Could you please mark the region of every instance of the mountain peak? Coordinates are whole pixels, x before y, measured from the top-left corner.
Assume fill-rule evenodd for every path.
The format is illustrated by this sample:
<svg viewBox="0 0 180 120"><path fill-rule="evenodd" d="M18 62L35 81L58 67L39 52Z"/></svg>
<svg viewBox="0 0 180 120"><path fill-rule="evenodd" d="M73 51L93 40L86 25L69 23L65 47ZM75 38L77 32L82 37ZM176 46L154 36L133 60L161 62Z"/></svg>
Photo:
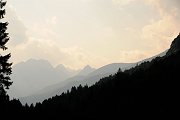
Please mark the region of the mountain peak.
<svg viewBox="0 0 180 120"><path fill-rule="evenodd" d="M169 50L168 51L166 55L170 55L179 51L180 51L180 32L179 34L173 41L171 45Z"/></svg>
<svg viewBox="0 0 180 120"><path fill-rule="evenodd" d="M87 75L95 70L95 68L90 67L92 66L86 65L79 73L79 75Z"/></svg>
<svg viewBox="0 0 180 120"><path fill-rule="evenodd" d="M92 67L88 65L87 65L82 69L92 69Z"/></svg>
<svg viewBox="0 0 180 120"><path fill-rule="evenodd" d="M65 66L63 64L60 64L55 68L58 69L66 70Z"/></svg>

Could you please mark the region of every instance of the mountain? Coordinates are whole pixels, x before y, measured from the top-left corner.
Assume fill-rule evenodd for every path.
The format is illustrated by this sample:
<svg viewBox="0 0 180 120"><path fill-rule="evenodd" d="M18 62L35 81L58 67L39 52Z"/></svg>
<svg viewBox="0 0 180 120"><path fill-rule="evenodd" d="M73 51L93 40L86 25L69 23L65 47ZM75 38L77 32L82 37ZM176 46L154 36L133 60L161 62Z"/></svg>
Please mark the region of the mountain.
<svg viewBox="0 0 180 120"><path fill-rule="evenodd" d="M76 71L68 70L62 65L60 65L55 68L47 61L45 60L39 60L31 59L25 62L22 62L18 64L14 65L12 69L13 73L11 76L12 81L13 79L13 84L8 92L11 97L19 97L28 96L35 93L40 90L52 84L54 84L64 80L68 78L69 77L71 77L76 74Z"/></svg>
<svg viewBox="0 0 180 120"><path fill-rule="evenodd" d="M128 115L133 114L147 114L152 115L155 113L174 113L178 111L178 107L179 101L177 100L179 92L178 93L179 84L178 77L179 79L180 57L180 47L176 47L176 50L171 51L175 45L171 45L171 46L167 53L172 53L161 57L157 57L149 61L145 61L130 69L123 72L119 71L114 75L103 78L95 84L89 87L87 86L84 87L80 86L71 88L71 91L49 99L44 100L41 105L48 110L51 109L53 114L57 109L61 112L65 113L68 111L68 115L71 116L82 117L95 118L99 117L100 118L108 116L111 117L116 114L117 118L126 113ZM171 43L173 44L180 41L180 39L176 39ZM63 111L59 108L64 108ZM67 111L63 112L65 108ZM60 107L56 107L57 104ZM51 106L47 105L51 104Z"/></svg>
<svg viewBox="0 0 180 120"><path fill-rule="evenodd" d="M38 103L34 106L27 107L29 106L21 107L24 109L20 109L20 113L24 115L31 116L42 117L51 119L59 117L67 119L71 118L76 119L93 119L102 118L100 119L108 118L113 119L111 118L121 119L122 117L126 117L132 116L133 118L136 116L145 118L146 117L157 115L164 115L164 113L169 115L178 115L179 107L178 108L179 102L179 79L180 57L180 51L174 51L170 48L165 56L155 58L150 61L146 61L142 63L138 64L134 67L124 71L120 70L113 75L108 76L101 79L92 86L84 86L80 85L76 87L72 87L71 90L61 94L45 100L41 103Z"/></svg>
<svg viewBox="0 0 180 120"><path fill-rule="evenodd" d="M60 82L56 84L50 85L42 89L31 95L23 97L20 97L19 100L20 100L22 104L24 104L28 103L30 105L31 103L35 103L34 104L38 102L41 102L47 98L49 98L56 95L60 95L62 92L66 91L72 87L73 86L78 86L80 83L75 80L80 80L80 81L84 79L86 77L82 76L76 76L71 78L70 78L64 81Z"/></svg>
<svg viewBox="0 0 180 120"><path fill-rule="evenodd" d="M130 63L116 63L112 64L106 65L96 70L93 68L92 68L89 66L84 67L76 76L72 77L60 82L53 85L50 85L36 92L36 93L29 96L21 97L19 98L20 100L23 104L27 103L29 104L38 102L42 102L45 98L49 98L56 95L59 95L64 92L70 89L71 89L72 86L79 86L80 84L84 86L84 85L88 84L86 85L90 86L94 84L102 78L108 76L117 72L119 68L126 69L126 65L127 67L127 68L133 64Z"/></svg>
<svg viewBox="0 0 180 120"><path fill-rule="evenodd" d="M115 74L119 69L120 67L122 71L127 70L131 68L137 66L135 65L140 64L147 61L151 61L153 59L157 57L161 57L166 55L167 50L165 50L165 51L159 54L143 60L135 63L114 63L103 66L93 72L88 75L89 76L101 75L106 74L107 76L113 74ZM103 77L105 77L104 75Z"/></svg>
<svg viewBox="0 0 180 120"><path fill-rule="evenodd" d="M166 51L147 59L140 61L136 63L114 63L103 66L95 70L89 66L84 67L76 76L69 78L63 81L53 85L51 85L40 90L36 92L36 93L29 96L23 97L20 98L20 100L23 104L27 103L29 104L38 102L42 102L44 99L49 98L56 95L59 95L66 91L71 89L73 85L74 86L78 87L81 83L82 86L86 85L90 86L94 84L100 80L100 79L108 76L117 73L118 69L120 68L124 71L136 66L138 64L140 64L146 61L150 61L156 57L159 56L163 56L165 55L167 51ZM91 73L89 72L92 71Z"/></svg>
<svg viewBox="0 0 180 120"><path fill-rule="evenodd" d="M122 70L129 69L127 68L135 63L111 63L113 64L109 64L101 67L95 71L89 74L89 76L100 75L107 74L111 75L109 74L113 74L117 72L119 68L124 69Z"/></svg>
<svg viewBox="0 0 180 120"><path fill-rule="evenodd" d="M23 92L20 94L24 93L23 90L19 90L17 87L13 89L14 95L20 97L21 102L24 104L27 102L29 104L38 102L42 102L45 98L49 98L56 95L59 95L64 92L70 89L71 89L72 86L77 86L81 84L82 85L86 85L90 86L94 84L102 78L111 75L115 74L118 70L120 67L122 71L123 71L127 70L136 66L144 62L150 61L157 57L161 57L165 55L166 55L167 51L167 50L155 56L154 56L135 63L114 63L103 66L97 69L95 69L89 66L90 65L85 66L82 70L76 71L66 68L62 65L58 65L53 71L55 73L49 74L52 72L47 73L48 77L52 79L55 79L59 82L51 83L48 85L46 85L40 89L36 89L36 91L32 91L31 94L26 93L22 95L20 95L17 93L15 93L19 91ZM58 78L54 78L50 76L55 76ZM33 75L34 73L30 74ZM35 80L38 81L38 79Z"/></svg>
<svg viewBox="0 0 180 120"><path fill-rule="evenodd" d="M179 51L180 51L180 32L179 34L174 40L171 45L170 49L168 50L167 55L170 55Z"/></svg>
<svg viewBox="0 0 180 120"><path fill-rule="evenodd" d="M29 104L38 102L42 102L44 99L49 98L53 96L62 94L62 93L67 91L67 90L71 89L72 86L79 86L80 84L84 86L85 85L91 86L92 85L99 81L102 78L111 75L115 74L118 70L120 68L123 70L121 71L127 70L136 66L137 65L147 61L151 61L153 59L157 57L161 57L165 55L166 55L167 50L155 56L154 56L138 62L136 63L114 63L103 66L95 70L96 69L92 68L89 66L84 67L80 72L76 75L58 83L51 85L48 86L40 90L35 92L36 93L28 96L18 98L20 99L20 100L23 104L27 103ZM60 65L59 68L64 68L64 66ZM63 73L62 70L61 73Z"/></svg>
<svg viewBox="0 0 180 120"><path fill-rule="evenodd" d="M88 65L84 67L78 74L78 76L85 76L96 70L96 69L91 67Z"/></svg>
<svg viewBox="0 0 180 120"><path fill-rule="evenodd" d="M168 50L165 50L165 51L157 55L151 57L138 62L136 63L139 64L140 64L144 62L151 61L157 57L161 57L165 56Z"/></svg>
<svg viewBox="0 0 180 120"><path fill-rule="evenodd" d="M54 68L56 70L54 70L59 77L60 79L61 77L61 81L67 80L66 79L76 75L77 73L78 75L79 70L73 70L65 67L65 66L61 64Z"/></svg>

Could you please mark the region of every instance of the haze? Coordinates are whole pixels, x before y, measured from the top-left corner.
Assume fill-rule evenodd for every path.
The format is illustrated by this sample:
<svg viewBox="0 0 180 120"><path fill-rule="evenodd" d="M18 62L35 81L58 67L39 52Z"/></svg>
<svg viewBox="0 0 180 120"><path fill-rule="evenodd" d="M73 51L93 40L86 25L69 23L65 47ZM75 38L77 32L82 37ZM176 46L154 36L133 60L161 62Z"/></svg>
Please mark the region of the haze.
<svg viewBox="0 0 180 120"><path fill-rule="evenodd" d="M110 63L131 62L135 62L159 53L169 48L170 43L175 36L180 32L180 25L179 23L180 19L179 0L8 0L6 19L7 17L9 24L8 32L10 33L11 40L9 43L9 50L12 54L11 60L15 64L32 58L37 59L44 59L49 61L53 65L63 64L69 68L78 69L84 67L86 64L96 68Z"/></svg>

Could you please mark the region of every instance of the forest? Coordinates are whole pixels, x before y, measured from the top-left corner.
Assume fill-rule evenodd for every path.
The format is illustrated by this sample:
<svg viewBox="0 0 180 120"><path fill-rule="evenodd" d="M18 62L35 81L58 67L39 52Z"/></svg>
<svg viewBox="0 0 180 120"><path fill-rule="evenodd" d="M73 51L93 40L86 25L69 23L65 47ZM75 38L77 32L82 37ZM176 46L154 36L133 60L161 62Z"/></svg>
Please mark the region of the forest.
<svg viewBox="0 0 180 120"><path fill-rule="evenodd" d="M177 107L178 101L177 100L179 84L180 52L180 35L178 35L172 43L170 48L165 56L161 57L157 57L149 62L144 62L128 70L122 71L120 67L117 73L103 78L91 86L86 85L84 86L80 85L77 87L72 87L71 90L65 91L61 95L57 95L51 98L48 98L41 103L31 104L22 105L20 101L17 99L10 100L8 94L6 94L5 87L9 87L12 83L8 75L12 73L10 66L13 64L7 62L10 57L10 54L4 56L0 55L0 114L8 118L12 117L15 118L46 118L53 119L57 118L61 119L66 118L78 119L97 118L111 118L116 117L121 118L122 116L145 115L150 115L168 113L176 113L178 109ZM0 23L1 36L0 41L0 47L4 50L8 49L5 45L9 39L6 31L8 23ZM5 4L4 2L0 1L1 9ZM2 9L0 12L2 19L4 14L4 13Z"/></svg>
<svg viewBox="0 0 180 120"><path fill-rule="evenodd" d="M172 53L170 48L167 55L163 57L158 57L154 59L150 62L145 62L135 67L130 69L122 72L120 68L117 73L101 79L100 81L89 87L87 86L72 87L70 91L65 92L59 96L55 96L51 98L45 100L41 103L33 104L29 106L28 105L22 106L19 100L13 100L9 101L8 95L1 97L1 104L4 108L1 113L16 113L15 115L23 114L29 116L36 116L48 118L53 116L56 117L60 116L62 118L90 118L114 116L119 116L126 114L153 114L171 112L176 112L177 108L176 104L178 104L176 100L178 92L178 82L180 63L180 52L178 51ZM179 36L174 40L180 40L180 36Z"/></svg>

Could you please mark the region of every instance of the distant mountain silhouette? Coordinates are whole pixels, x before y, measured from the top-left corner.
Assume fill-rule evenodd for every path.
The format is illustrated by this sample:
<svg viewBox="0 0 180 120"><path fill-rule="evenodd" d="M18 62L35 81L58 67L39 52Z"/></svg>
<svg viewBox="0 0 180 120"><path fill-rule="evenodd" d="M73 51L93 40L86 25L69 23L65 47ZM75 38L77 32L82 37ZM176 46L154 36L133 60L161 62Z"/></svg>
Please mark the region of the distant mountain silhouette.
<svg viewBox="0 0 180 120"><path fill-rule="evenodd" d="M78 74L80 70L73 70L69 68L67 68L62 64L58 65L56 68L55 66L55 71L57 75L58 75L61 80L62 81L66 80L66 79L76 75Z"/></svg>
<svg viewBox="0 0 180 120"><path fill-rule="evenodd" d="M67 79L63 81L53 85L49 85L49 86L42 89L29 96L21 97L20 100L23 104L27 103L29 104L38 102L42 102L45 98L48 98L56 95L60 95L62 92L66 91L72 87L73 86L86 85L86 84L90 86L94 84L102 78L108 76L117 72L119 68L125 69L132 65L132 63L116 63L112 64L106 65L96 70L90 67L91 66L86 66L75 76Z"/></svg>
<svg viewBox="0 0 180 120"><path fill-rule="evenodd" d="M102 73L102 75L105 74L110 74L108 75L116 73L120 67L122 70L128 69L131 65L135 64L133 63L111 63L113 64L109 64L101 67L95 71L89 74L89 76L101 75Z"/></svg>
<svg viewBox="0 0 180 120"><path fill-rule="evenodd" d="M78 76L85 76L91 73L97 69L91 67L88 65L84 67L78 74Z"/></svg>
<svg viewBox="0 0 180 120"><path fill-rule="evenodd" d="M48 61L44 60L39 60L31 59L25 62L22 62L13 66L13 73L11 77L12 81L13 79L13 84L8 92L10 96L15 97L19 97L28 96L35 93L40 90L50 85L57 83L66 79L69 77L73 77L72 76L77 74L77 71L70 70L66 69L63 65L57 66L55 69Z"/></svg>
<svg viewBox="0 0 180 120"><path fill-rule="evenodd" d="M78 86L79 84L86 85L90 86L94 84L102 78L116 73L120 67L123 71L129 69L136 66L136 65L146 61L150 61L156 57L159 56L163 56L166 54L167 50L166 51L162 53L147 59L140 61L136 63L114 63L103 66L97 69L92 68L88 65L86 66L81 70L72 70L68 68L64 67L65 66L61 64L54 68L53 67L48 61L44 60L37 60L31 59L25 62L22 62L14 66L13 67L13 73L12 78L14 82L14 83L11 87L11 88L8 92L11 97L21 98L20 99L23 104L28 103L32 103L41 102L46 98L51 97L55 95L59 95L63 92L68 90L69 89L73 86Z"/></svg>
<svg viewBox="0 0 180 120"><path fill-rule="evenodd" d="M76 81L78 80L80 81L84 80L85 77L83 76L76 76L71 78L70 78L64 81L60 82L56 84L50 85L38 91L35 91L37 92L33 94L28 96L22 97L19 98L22 104L24 104L28 103L30 105L31 103L35 103L34 104L38 102L41 102L47 98L49 98L56 95L60 95L62 92L66 91L72 87L73 86L77 86L81 83Z"/></svg>
<svg viewBox="0 0 180 120"><path fill-rule="evenodd" d="M178 115L179 105L178 97L179 93L179 84L178 77L179 79L180 57L180 50L172 50L173 45L172 44L169 50L172 54L167 54L161 57L157 56L150 61L145 61L127 70L123 71L120 68L114 75L110 75L106 77L102 78L97 82L91 86L83 85L74 86L69 90L53 97L45 99L42 103L37 103L34 105L27 106L29 105L22 106L19 100L14 100L7 102L3 102L7 104L1 104L1 108L7 108L3 110L3 114L8 113L13 110L14 113L18 115L25 115L31 118L39 117L42 119L53 119L57 118L66 119L89 119L87 118L95 119L114 118L119 119L123 117L132 116L132 117L136 116L140 117L144 115L149 118L149 116L160 115L169 114L173 113ZM78 76L76 79L85 79ZM74 84L79 84L80 80ZM166 53L166 51L161 54L162 55ZM69 81L73 81L70 78ZM180 39L175 39L176 41ZM178 49L178 47L175 48Z"/></svg>
<svg viewBox="0 0 180 120"><path fill-rule="evenodd" d="M136 66L138 64L140 64L146 61L150 61L156 57L159 56L163 56L165 55L167 51L166 51L157 55L138 62L136 63L114 63L103 66L98 69L95 70L93 69L89 66L84 67L76 76L66 79L66 80L53 85L51 85L40 90L36 92L36 93L29 96L23 97L20 98L20 100L23 104L27 103L29 104L38 102L42 102L44 99L49 98L56 95L59 95L68 90L71 89L72 86L76 86L76 87L80 85L80 84L84 86L85 85L91 86L92 85L99 81L101 78L106 77L113 74L117 73L118 69L120 68L124 71ZM92 71L91 73L86 71ZM85 71L87 72L84 72Z"/></svg>
<svg viewBox="0 0 180 120"><path fill-rule="evenodd" d="M42 104L37 104L38 108L51 109L53 114L58 110L64 113L64 118L68 115L78 118L83 116L89 118L103 118L115 116L121 119L121 115L127 114L128 115L135 114L146 115L144 114L153 115L156 113L164 113L162 112L172 113L177 112L178 108L176 105L180 102L177 100L178 90L178 83L180 63L180 50L174 50L168 55L164 55L166 51L159 55L163 57L158 56L150 61L145 61L132 68L128 70L123 71L119 70L116 74L105 77L101 79L95 84L89 87L87 86L83 87L80 85L77 87L72 87L71 90L58 96L55 96L49 99L44 100ZM171 47L168 51L171 51L173 44ZM175 49L179 49L178 47ZM59 105L59 107L55 106ZM66 112L63 111L67 110ZM62 110L60 108L64 109Z"/></svg>

